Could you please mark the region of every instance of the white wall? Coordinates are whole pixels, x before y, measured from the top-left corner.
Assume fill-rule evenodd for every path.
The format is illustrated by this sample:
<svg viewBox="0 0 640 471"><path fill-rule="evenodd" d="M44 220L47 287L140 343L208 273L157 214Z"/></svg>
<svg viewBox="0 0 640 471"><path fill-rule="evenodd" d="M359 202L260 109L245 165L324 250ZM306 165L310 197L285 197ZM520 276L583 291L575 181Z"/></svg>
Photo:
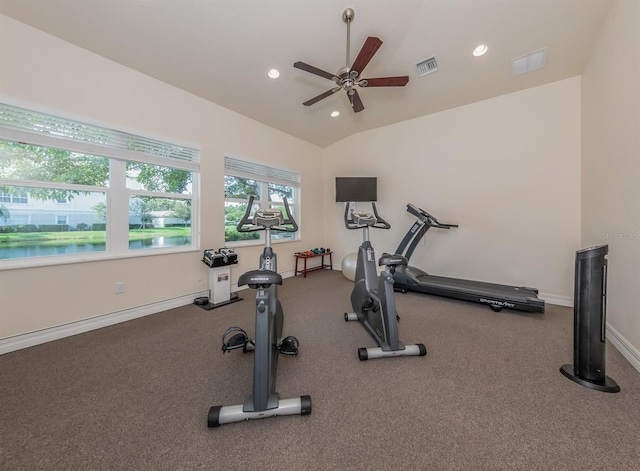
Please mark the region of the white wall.
<svg viewBox="0 0 640 471"><path fill-rule="evenodd" d="M640 2L633 0L616 0L606 22L583 75L582 108L582 141L583 145L582 192L583 218L582 243L585 247L605 244L609 245L608 305L607 318L609 324L629 342L636 352L640 365L640 317L638 313L638 303L640 255L640 25Z"/></svg>
<svg viewBox="0 0 640 471"><path fill-rule="evenodd" d="M11 104L160 139L201 147L202 201L201 248L218 248L224 246L223 173L225 152L299 172L304 185L300 223L305 228L302 242L277 245L280 271L293 271L294 252L322 245L322 219L316 216L322 212L322 180L318 178L318 163L322 157L321 149L202 99L112 62L4 16L0 15L0 99ZM188 295L208 289L208 268L200 261L202 254L199 250L189 253L26 269L0 270L0 339L105 314L117 312ZM232 268L232 283L244 271L256 267L260 248L238 248L240 264ZM115 295L115 281L125 281L126 294Z"/></svg>
<svg viewBox="0 0 640 471"><path fill-rule="evenodd" d="M361 234L345 230L342 220L343 207L333 202L335 176L378 176L378 211L393 227L389 231L371 230L371 240L378 253L395 251L400 241L415 219L406 211L406 203L412 203L426 210L445 223L459 224L460 228L447 231L434 229L427 233L426 246L418 246L410 263L435 274L509 284L537 287L544 296L568 302L572 301L573 261L575 250L580 249L580 78L576 77L543 86L499 97L352 136L326 149L325 187L327 206L326 243L338 248L334 262L339 262L346 253L355 252L361 240Z"/></svg>

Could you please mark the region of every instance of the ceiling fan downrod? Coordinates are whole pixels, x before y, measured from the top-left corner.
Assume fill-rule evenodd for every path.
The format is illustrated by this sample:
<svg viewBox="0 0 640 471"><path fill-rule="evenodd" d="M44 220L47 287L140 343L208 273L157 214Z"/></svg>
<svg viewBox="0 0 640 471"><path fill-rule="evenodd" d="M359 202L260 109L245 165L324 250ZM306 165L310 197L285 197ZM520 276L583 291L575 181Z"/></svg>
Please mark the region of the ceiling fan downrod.
<svg viewBox="0 0 640 471"><path fill-rule="evenodd" d="M352 8L348 8L343 11L342 16L343 20L347 25L347 31L346 54L346 63L345 67L348 68L350 67L350 24L353 20L355 16L355 12Z"/></svg>
<svg viewBox="0 0 640 471"><path fill-rule="evenodd" d="M351 70L350 51L350 25L356 15L352 8L348 8L343 11L342 18L347 25L346 57L346 63L344 68L338 71L334 79L335 82L351 96L355 93L354 86L358 85L361 86L366 86L368 82L357 80L358 72Z"/></svg>

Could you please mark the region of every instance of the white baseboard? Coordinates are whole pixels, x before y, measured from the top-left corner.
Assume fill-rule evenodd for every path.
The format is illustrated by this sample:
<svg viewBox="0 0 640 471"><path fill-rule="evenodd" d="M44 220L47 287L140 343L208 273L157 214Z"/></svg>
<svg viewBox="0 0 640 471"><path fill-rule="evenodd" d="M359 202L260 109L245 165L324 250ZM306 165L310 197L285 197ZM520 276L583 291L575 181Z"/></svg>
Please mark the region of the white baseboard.
<svg viewBox="0 0 640 471"><path fill-rule="evenodd" d="M69 323L37 331L0 339L0 355L14 351L45 343L108 326L142 317L189 304L197 297L209 296L209 290L204 291L145 305ZM232 293L249 288L245 286L239 287L234 283L231 287ZM294 270L282 272L283 278L294 277Z"/></svg>
<svg viewBox="0 0 640 471"><path fill-rule="evenodd" d="M0 354L3 354L56 340L134 319L190 304L197 297L209 295L209 290L166 300L94 317L37 331L0 339Z"/></svg>
<svg viewBox="0 0 640 471"><path fill-rule="evenodd" d="M56 340L134 319L190 304L197 297L209 295L209 290L187 295L95 317L16 336L0 339L0 354L3 354ZM623 337L617 330L607 323L607 338L633 366L640 373L640 352ZM573 306L572 298L567 297L548 295L540 295L547 303L568 306ZM284 278L294 277L294 271L287 271L282 274ZM238 291L248 288L243 286L239 288L235 283L231 291Z"/></svg>
<svg viewBox="0 0 640 471"><path fill-rule="evenodd" d="M636 370L640 372L640 352L632 345L614 328L608 323L606 330L607 334L607 338L616 348L631 364Z"/></svg>
<svg viewBox="0 0 640 471"><path fill-rule="evenodd" d="M539 293L539 298L543 299L546 303L556 305L569 307L573 307L574 303L573 297L567 296L556 295L544 293Z"/></svg>

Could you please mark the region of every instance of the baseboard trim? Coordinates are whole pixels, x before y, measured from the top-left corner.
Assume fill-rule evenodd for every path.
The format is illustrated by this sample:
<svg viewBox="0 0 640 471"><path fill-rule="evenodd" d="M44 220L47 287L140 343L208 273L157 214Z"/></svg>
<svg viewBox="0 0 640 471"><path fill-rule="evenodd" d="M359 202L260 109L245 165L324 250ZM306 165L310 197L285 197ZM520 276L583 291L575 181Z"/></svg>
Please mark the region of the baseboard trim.
<svg viewBox="0 0 640 471"><path fill-rule="evenodd" d="M556 295L544 293L539 293L539 298L544 299L545 303L562 306L569 307L573 307L573 297L567 296Z"/></svg>
<svg viewBox="0 0 640 471"><path fill-rule="evenodd" d="M82 333L149 315L190 304L197 297L210 295L208 290L157 302L95 317L16 336L0 339L0 355ZM616 348L631 364L640 373L640 352L623 337L617 330L607 323L607 338ZM567 297L548 295L539 296L548 303L571 307L573 303L571 298ZM294 277L294 271L287 271L282 274L284 278ZM234 283L232 291L246 289Z"/></svg>
<svg viewBox="0 0 640 471"><path fill-rule="evenodd" d="M199 292L132 308L44 329L37 331L0 339L0 355L82 333L153 314L190 304L197 297L210 296L209 290ZM231 286L231 291L235 292L249 288L245 286L238 287L236 283ZM294 270L282 272L283 278L294 277Z"/></svg>
<svg viewBox="0 0 640 471"><path fill-rule="evenodd" d="M608 339L616 348L631 364L640 373L640 352L632 345L614 328L608 323L606 329Z"/></svg>
<svg viewBox="0 0 640 471"><path fill-rule="evenodd" d="M82 333L149 315L190 304L197 297L210 295L208 290L187 295L111 313L102 315L87 319L73 322L37 331L0 339L0 354L3 354L60 339Z"/></svg>

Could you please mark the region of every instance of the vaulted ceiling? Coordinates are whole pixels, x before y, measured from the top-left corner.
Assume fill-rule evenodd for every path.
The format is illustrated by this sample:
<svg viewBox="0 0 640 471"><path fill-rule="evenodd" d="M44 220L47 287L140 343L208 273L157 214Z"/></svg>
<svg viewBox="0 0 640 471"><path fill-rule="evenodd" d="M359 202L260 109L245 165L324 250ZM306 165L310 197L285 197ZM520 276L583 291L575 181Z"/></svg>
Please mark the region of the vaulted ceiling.
<svg viewBox="0 0 640 471"><path fill-rule="evenodd" d="M148 75L324 148L352 134L581 74L612 2L608 0L192 0L0 0L0 13ZM336 86L331 80L292 67L299 60L333 74L346 65L347 26L341 16L346 7L352 7L356 14L352 23L349 55L352 63L369 35L378 37L384 42L363 71L362 77L410 76L405 87L357 88L365 109L355 114L344 90L307 107L302 103ZM511 59L545 48L547 52L544 68L512 77ZM421 77L415 64L435 56L438 71ZM480 42L489 46L487 54L475 58L471 52ZM280 78L270 79L266 74L272 67L280 70ZM329 117L332 110L341 112L337 118Z"/></svg>

